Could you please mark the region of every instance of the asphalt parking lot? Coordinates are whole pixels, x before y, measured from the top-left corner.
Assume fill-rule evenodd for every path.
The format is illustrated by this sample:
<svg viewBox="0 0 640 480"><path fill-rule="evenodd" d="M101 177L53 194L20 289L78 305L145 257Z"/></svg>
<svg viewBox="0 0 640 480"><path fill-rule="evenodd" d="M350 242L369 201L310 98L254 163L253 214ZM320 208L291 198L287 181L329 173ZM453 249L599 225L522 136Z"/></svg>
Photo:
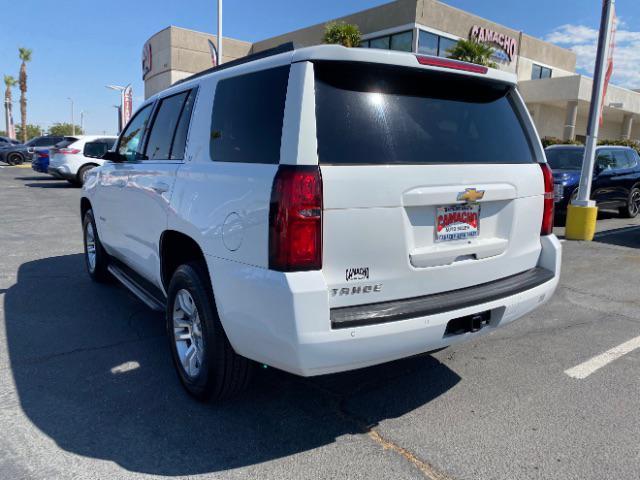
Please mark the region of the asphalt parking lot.
<svg viewBox="0 0 640 480"><path fill-rule="evenodd" d="M517 322L477 340L436 353L345 374L303 379L271 369L260 370L252 387L233 403L203 406L184 394L172 367L160 315L153 313L121 286L92 284L84 272L78 204L79 189L25 169L0 167L0 479L143 478L154 476L213 478L500 479L634 479L640 477L640 323L640 220L624 220L603 212L595 242L565 242L561 286L549 304Z"/></svg>

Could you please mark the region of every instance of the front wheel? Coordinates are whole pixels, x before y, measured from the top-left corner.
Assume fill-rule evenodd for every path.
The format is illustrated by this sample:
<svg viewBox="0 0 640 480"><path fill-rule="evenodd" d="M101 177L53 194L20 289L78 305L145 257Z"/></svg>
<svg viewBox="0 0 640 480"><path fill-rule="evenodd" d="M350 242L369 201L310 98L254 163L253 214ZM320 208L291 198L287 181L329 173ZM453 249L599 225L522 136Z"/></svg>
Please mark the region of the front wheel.
<svg viewBox="0 0 640 480"><path fill-rule="evenodd" d="M236 354L229 341L220 322L213 298L213 294L206 270L201 263L194 262L179 266L173 276L169 286L166 317L167 332L174 364L183 385L190 394L201 401L216 401L231 397L243 390L249 382L252 365L249 360Z"/></svg>
<svg viewBox="0 0 640 480"><path fill-rule="evenodd" d="M111 277L108 271L108 256L101 244L97 231L95 221L92 210L88 210L83 217L83 231L85 264L89 275L94 281L101 283L109 281Z"/></svg>
<svg viewBox="0 0 640 480"><path fill-rule="evenodd" d="M640 212L640 189L637 187L633 187L630 192L627 201L627 203L624 207L620 208L620 213L623 217L628 218L635 218Z"/></svg>

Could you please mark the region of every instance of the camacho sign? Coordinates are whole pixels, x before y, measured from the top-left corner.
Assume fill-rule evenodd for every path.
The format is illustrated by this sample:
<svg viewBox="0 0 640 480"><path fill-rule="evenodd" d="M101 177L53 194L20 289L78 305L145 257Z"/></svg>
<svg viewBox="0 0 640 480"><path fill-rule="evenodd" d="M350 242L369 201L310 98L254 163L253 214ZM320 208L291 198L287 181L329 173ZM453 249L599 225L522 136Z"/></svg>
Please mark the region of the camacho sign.
<svg viewBox="0 0 640 480"><path fill-rule="evenodd" d="M517 53L517 42L513 37L476 25L472 27L470 34L470 38L482 43L490 43L498 45L505 53L511 62Z"/></svg>

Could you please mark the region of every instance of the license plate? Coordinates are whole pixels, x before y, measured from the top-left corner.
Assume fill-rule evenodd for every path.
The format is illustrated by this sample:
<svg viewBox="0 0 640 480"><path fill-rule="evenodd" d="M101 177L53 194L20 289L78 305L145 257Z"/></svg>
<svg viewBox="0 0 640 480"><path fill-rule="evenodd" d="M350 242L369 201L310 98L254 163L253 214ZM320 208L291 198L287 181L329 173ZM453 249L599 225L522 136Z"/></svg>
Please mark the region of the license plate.
<svg viewBox="0 0 640 480"><path fill-rule="evenodd" d="M466 204L464 205L443 206L436 209L436 242L460 240L478 237L479 232L480 204Z"/></svg>

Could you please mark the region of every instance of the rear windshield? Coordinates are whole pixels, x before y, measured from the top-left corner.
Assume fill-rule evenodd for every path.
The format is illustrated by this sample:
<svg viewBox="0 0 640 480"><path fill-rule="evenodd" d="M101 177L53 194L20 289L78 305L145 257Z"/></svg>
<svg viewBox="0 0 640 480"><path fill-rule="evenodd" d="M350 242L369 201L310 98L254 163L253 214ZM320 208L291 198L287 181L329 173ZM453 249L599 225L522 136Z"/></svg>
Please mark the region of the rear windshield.
<svg viewBox="0 0 640 480"><path fill-rule="evenodd" d="M331 62L317 62L315 66L316 78L316 105L318 148L320 164L398 164L475 163L529 163L534 161L531 144L516 111L509 86L462 76L386 66Z"/></svg>
<svg viewBox="0 0 640 480"><path fill-rule="evenodd" d="M545 150L545 153L548 163L552 169L581 170L584 154L584 149L578 147L576 148L553 148Z"/></svg>

